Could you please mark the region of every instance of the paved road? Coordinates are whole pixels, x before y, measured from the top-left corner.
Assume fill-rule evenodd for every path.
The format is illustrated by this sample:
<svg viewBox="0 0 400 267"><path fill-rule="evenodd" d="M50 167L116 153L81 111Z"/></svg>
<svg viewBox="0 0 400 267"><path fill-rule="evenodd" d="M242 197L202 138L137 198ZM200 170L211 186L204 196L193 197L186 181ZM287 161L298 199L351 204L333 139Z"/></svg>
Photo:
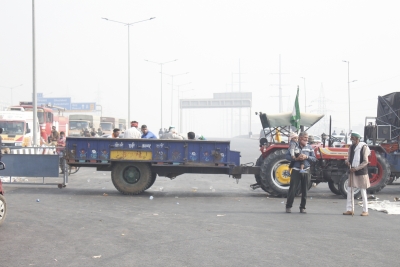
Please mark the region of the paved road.
<svg viewBox="0 0 400 267"><path fill-rule="evenodd" d="M109 172L97 171L93 168L85 168L70 177L69 185L61 190L53 186L37 186L5 185L8 210L6 221L0 228L0 266L298 266L384 266L397 265L400 229L400 216L371 211L368 217L357 216L362 210L358 206L354 217L340 215L345 209L345 201L342 197L333 195L324 183L310 190L306 215L298 213L296 208L300 200L296 197L292 214L284 214L284 199L270 197L260 189L253 191L248 186L254 182L254 177L246 174L237 185L236 180L223 175L183 175L172 181L160 176L151 189L138 196L123 196L113 187ZM242 163L255 160L258 154L257 140L233 139L231 148L242 152ZM400 195L400 183L384 188L377 198L391 200Z"/></svg>

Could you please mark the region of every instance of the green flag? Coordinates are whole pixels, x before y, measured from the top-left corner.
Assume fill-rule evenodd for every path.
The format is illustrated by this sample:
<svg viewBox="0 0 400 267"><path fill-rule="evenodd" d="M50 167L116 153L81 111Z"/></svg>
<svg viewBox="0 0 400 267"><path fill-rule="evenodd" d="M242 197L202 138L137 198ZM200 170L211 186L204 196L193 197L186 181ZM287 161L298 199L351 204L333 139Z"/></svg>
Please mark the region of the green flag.
<svg viewBox="0 0 400 267"><path fill-rule="evenodd" d="M298 101L299 93L299 88L297 88L297 93L293 109L292 114L290 121L291 125L294 126L299 130L300 126L300 122L301 116L300 116L299 99Z"/></svg>

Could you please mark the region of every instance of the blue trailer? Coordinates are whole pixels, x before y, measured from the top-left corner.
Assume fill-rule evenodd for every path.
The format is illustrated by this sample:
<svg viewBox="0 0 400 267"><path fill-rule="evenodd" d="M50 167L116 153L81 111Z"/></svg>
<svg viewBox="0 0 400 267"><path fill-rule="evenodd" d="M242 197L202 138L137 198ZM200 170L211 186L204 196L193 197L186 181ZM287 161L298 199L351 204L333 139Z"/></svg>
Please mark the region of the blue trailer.
<svg viewBox="0 0 400 267"><path fill-rule="evenodd" d="M229 141L172 140L154 139L130 139L96 138L67 137L66 146L66 154L65 159L67 164L71 166L82 167L95 167L99 170L104 171L111 171L111 175L112 181L117 190L124 194L128 195L139 194L152 186L156 179L157 175L168 177L172 179L182 174L189 173L226 174L237 179L241 178L241 174L259 174L259 167L245 166L240 166L240 152L231 150Z"/></svg>

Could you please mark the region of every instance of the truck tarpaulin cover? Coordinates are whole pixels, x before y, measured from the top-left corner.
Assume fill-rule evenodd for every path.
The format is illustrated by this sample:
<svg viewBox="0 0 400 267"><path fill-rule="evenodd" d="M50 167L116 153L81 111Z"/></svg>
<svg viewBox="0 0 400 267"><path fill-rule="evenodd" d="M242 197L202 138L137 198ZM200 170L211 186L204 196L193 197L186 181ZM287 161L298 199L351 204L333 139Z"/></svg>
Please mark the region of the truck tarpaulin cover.
<svg viewBox="0 0 400 267"><path fill-rule="evenodd" d="M392 138L397 138L400 133L400 92L395 92L382 96L378 96L378 101L377 114L376 125L391 125L391 134Z"/></svg>

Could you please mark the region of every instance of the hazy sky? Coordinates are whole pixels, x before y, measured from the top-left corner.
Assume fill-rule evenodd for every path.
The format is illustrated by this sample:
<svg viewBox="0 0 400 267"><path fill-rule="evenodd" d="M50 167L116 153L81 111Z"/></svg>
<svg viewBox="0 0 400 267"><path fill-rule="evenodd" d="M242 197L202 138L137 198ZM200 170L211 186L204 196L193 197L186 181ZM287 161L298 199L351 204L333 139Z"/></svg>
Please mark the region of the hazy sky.
<svg viewBox="0 0 400 267"><path fill-rule="evenodd" d="M334 127L348 129L348 70L346 60L350 62L350 81L357 80L351 84L351 120L353 126L364 124L364 116L376 116L377 96L399 91L400 75L400 47L398 1L267 1L205 1L168 1L164 0L132 1L107 0L75 1L36 0L35 4L36 28L36 51L37 91L48 97L71 97L73 102L95 102L103 106L103 115L127 118L127 61L127 27L117 23L106 21L102 17L129 23L155 17L157 18L130 26L131 76L131 118L147 124L154 132L160 128L160 66L146 61L164 62L179 59L164 65L163 72L170 74L190 73L174 77L174 85L186 84L179 89L188 91L180 94L185 98L212 98L212 92L222 92L239 91L239 59L241 71L241 91L253 93L253 111L262 111L268 113L278 113L278 86L279 58L281 54L282 83L284 111L291 111L298 84L300 88L300 107L304 112L304 80L300 77L305 77L308 112L321 113L320 93L323 87L327 115L332 115ZM0 86L11 87L23 84L13 90L13 102L32 99L32 1L12 0L0 0ZM185 113L185 131L193 129L208 135L220 135L226 126L230 111L220 110L198 110ZM177 91L173 96L173 118L171 123L171 77L164 75L163 80L163 127L177 123ZM11 100L11 89L0 87L0 102L7 106ZM258 119L252 115L253 129L260 129Z"/></svg>

